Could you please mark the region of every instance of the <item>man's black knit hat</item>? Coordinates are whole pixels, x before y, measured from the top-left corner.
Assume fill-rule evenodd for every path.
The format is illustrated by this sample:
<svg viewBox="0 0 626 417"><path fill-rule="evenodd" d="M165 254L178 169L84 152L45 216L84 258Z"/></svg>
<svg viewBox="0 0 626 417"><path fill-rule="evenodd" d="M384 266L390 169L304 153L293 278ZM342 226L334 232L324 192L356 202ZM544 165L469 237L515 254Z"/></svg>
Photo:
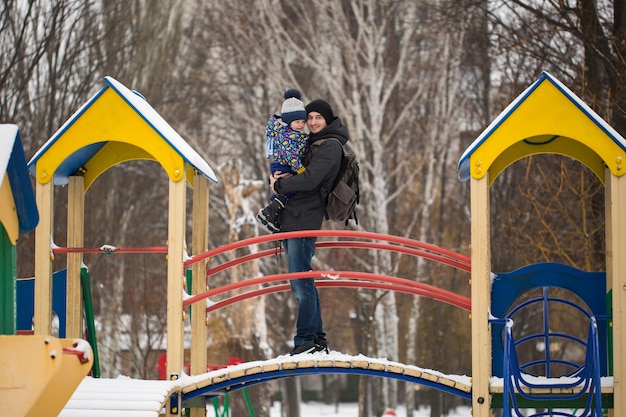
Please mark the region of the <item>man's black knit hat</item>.
<svg viewBox="0 0 626 417"><path fill-rule="evenodd" d="M328 126L335 118L334 113L329 103L324 100L320 99L316 99L307 104L305 108L307 113L307 115L312 112L318 112L325 120Z"/></svg>

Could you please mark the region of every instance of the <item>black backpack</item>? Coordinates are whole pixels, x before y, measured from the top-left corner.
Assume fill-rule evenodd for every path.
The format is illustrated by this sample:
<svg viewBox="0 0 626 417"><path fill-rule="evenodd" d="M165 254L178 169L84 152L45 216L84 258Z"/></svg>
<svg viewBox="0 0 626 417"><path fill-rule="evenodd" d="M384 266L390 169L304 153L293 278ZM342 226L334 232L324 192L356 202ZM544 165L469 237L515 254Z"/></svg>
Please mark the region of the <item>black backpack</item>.
<svg viewBox="0 0 626 417"><path fill-rule="evenodd" d="M357 225L358 221L356 214L356 206L360 201L359 178L359 167L358 162L353 152L348 151L342 144L342 153L341 167L333 185L332 189L328 194L327 200L324 206L325 210L325 219L335 221L341 221L348 225L348 220L353 219ZM320 139L311 146L317 146L327 139ZM337 138L330 138L330 140L334 140L341 143Z"/></svg>

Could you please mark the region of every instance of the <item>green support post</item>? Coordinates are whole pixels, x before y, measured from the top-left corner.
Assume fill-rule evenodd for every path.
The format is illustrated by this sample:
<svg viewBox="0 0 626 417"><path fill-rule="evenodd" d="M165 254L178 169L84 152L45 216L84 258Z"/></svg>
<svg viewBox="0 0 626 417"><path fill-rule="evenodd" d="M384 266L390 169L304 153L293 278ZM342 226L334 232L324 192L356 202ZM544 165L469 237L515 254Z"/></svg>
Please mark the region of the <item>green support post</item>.
<svg viewBox="0 0 626 417"><path fill-rule="evenodd" d="M81 268L81 285L83 296L87 334L87 340L92 348L93 356L93 363L91 373L92 377L96 378L100 378L100 372L98 350L95 326L93 303L89 272L87 268Z"/></svg>
<svg viewBox="0 0 626 417"><path fill-rule="evenodd" d="M612 288L607 292L606 301L607 314L610 319L601 324L607 327L607 343L608 349L607 356L608 376L614 376L613 343L613 324L612 315L613 309ZM603 416L607 416L608 414L606 410L614 408L614 399L613 395L603 394L602 396L603 412Z"/></svg>
<svg viewBox="0 0 626 417"><path fill-rule="evenodd" d="M11 242L3 225L0 223L0 335L14 335L16 331L16 248Z"/></svg>
<svg viewBox="0 0 626 417"><path fill-rule="evenodd" d="M193 276L193 272L190 268L185 271L186 285L186 291L189 295L190 294L192 293L191 288L192 288ZM189 315L191 321L191 309L189 309Z"/></svg>

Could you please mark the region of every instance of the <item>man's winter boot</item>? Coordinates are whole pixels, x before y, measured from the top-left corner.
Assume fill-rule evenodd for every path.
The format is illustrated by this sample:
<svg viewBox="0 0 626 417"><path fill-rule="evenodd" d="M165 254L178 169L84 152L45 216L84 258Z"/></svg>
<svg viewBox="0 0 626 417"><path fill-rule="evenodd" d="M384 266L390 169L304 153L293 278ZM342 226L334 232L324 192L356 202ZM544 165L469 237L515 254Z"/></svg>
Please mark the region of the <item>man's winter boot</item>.
<svg viewBox="0 0 626 417"><path fill-rule="evenodd" d="M314 343L316 346L315 352L324 352L328 354L329 352L328 343L325 336L320 336L316 335L314 339Z"/></svg>
<svg viewBox="0 0 626 417"><path fill-rule="evenodd" d="M297 345L288 354L292 356L305 353L313 353L317 351L317 345L313 343L298 345Z"/></svg>
<svg viewBox="0 0 626 417"><path fill-rule="evenodd" d="M270 204L260 210L257 215L257 218L261 224L263 224L271 233L275 233L280 231L280 224L279 219L280 215L284 208L287 201L288 200L286 196L282 194L277 194Z"/></svg>

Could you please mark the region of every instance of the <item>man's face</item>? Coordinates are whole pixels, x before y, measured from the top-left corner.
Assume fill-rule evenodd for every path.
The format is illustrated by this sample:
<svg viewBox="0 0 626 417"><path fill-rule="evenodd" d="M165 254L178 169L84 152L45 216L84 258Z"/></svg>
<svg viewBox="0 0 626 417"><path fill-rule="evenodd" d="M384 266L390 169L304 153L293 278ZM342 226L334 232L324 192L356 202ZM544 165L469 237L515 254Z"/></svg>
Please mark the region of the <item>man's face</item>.
<svg viewBox="0 0 626 417"><path fill-rule="evenodd" d="M307 123L309 127L310 133L317 133L328 126L324 118L320 113L312 111L308 114L307 119Z"/></svg>

